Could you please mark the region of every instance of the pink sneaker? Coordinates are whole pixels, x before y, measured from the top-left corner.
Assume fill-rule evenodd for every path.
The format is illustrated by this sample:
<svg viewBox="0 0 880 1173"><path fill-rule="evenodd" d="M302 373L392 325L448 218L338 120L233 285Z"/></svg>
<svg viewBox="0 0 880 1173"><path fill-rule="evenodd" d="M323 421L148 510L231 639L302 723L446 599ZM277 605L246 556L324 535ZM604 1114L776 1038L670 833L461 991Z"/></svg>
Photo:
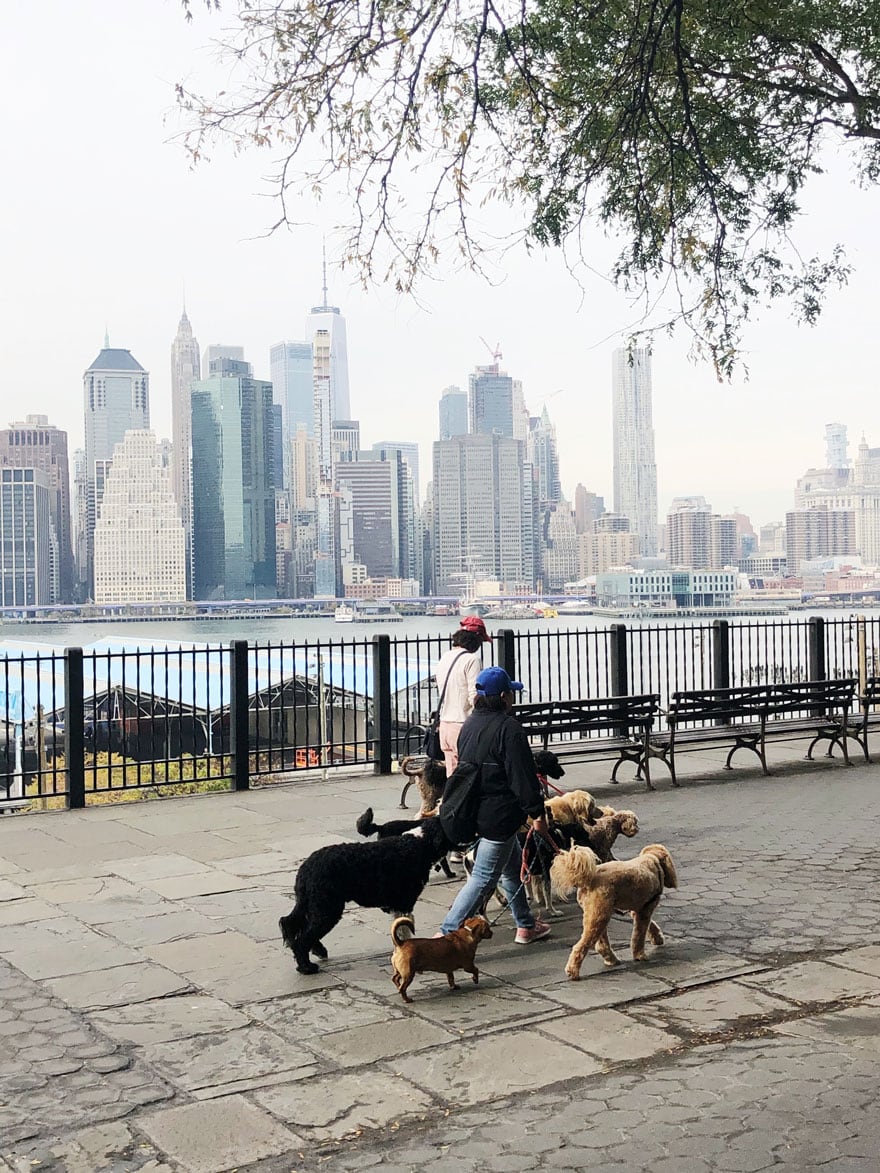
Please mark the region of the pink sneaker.
<svg viewBox="0 0 880 1173"><path fill-rule="evenodd" d="M432 939L438 939L443 937L446 935L441 931L437 931L439 932L435 932L432 936Z"/></svg>
<svg viewBox="0 0 880 1173"><path fill-rule="evenodd" d="M533 928L517 928L515 936L515 943L520 944L529 944L547 937L551 934L552 930L550 925L538 919Z"/></svg>

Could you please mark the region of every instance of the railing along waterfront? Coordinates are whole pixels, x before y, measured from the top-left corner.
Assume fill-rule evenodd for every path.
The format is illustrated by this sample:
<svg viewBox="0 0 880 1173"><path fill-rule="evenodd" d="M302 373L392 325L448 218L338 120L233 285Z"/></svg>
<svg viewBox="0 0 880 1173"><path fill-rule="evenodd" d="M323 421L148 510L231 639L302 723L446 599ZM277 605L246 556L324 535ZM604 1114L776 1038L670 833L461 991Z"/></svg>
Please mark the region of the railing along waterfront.
<svg viewBox="0 0 880 1173"><path fill-rule="evenodd" d="M432 672L449 645L448 635L364 639L131 647L108 640L92 648L43 653L29 646L0 660L0 808L71 806L114 799L249 787L250 782L332 769L370 767L377 773L390 773L395 761L419 750L423 728L439 699ZM880 672L880 616L849 618L644 625L613 624L597 629L500 630L483 650L483 664L498 663L525 684L528 701L658 693L664 708L675 690L853 677L861 683Z"/></svg>

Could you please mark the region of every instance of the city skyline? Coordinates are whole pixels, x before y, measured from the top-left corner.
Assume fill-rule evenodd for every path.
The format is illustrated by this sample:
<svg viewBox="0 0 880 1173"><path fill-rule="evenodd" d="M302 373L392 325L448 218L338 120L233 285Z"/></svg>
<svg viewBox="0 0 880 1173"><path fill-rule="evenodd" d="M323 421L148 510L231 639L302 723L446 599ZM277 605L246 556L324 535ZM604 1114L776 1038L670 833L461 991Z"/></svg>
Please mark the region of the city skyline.
<svg viewBox="0 0 880 1173"><path fill-rule="evenodd" d="M176 6L136 0L107 20L108 5L89 0L75 8L51 0L37 9L16 5L13 34L26 43L42 41L42 21L51 19L58 35L45 48L46 83L35 97L33 125L11 125L9 160L28 181L3 192L7 213L3 224L5 354L11 386L26 388L28 403L70 434L71 451L82 443L74 391L108 324L113 345L130 349L152 374L153 430L171 436L168 349L183 298L199 341L226 340L242 344L258 377L269 378L268 348L280 339L298 338L304 312L321 301L321 242L327 238L329 300L342 308L348 323L352 414L361 420L365 447L390 435L418 441L424 469L436 431L436 404L444 386L464 384L473 367L492 361L480 337L500 341L506 369L521 382L532 414L547 404L559 435L563 489L570 500L578 480L610 501L612 493L607 356L639 322L642 310L600 277L585 275L582 289L557 252L511 248L501 263L489 261L489 281L457 270L452 241L444 281L427 284L415 301L382 286L361 291L353 272L341 270L337 207L330 198L295 203L296 231L265 235L278 212L263 195L267 159L221 151L193 170L175 137L181 122L173 109L175 81L208 68L205 46L224 16L200 11L188 26ZM781 521L791 501L790 486L806 466L822 464L821 430L832 416L848 419L852 436L880 437L872 354L864 342L873 325L872 272L880 261L880 244L873 230L876 195L849 189L833 171L803 195L811 214L802 241L806 254L825 251L846 225L855 271L846 290L832 296L816 330L798 329L781 312L763 314L745 337L750 378L719 386L709 367L689 365L687 334L654 341L654 418L660 516L676 496L703 493L721 513L739 507L757 522ZM24 56L12 60L2 82L11 98L29 85ZM592 233L584 242L588 263L601 272L609 249ZM50 281L34 257L50 256ZM691 443L714 432L722 443Z"/></svg>

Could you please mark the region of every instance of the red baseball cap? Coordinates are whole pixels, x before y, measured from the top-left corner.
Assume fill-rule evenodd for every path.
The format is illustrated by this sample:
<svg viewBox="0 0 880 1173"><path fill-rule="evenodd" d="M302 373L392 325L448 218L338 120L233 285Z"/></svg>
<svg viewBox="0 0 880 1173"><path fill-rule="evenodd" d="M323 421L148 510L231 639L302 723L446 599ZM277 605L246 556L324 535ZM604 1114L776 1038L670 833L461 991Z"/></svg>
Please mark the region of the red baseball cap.
<svg viewBox="0 0 880 1173"><path fill-rule="evenodd" d="M491 638L487 631L484 621L481 617L474 615L469 615L462 618L460 622L460 628L467 631L479 634L484 642L490 642Z"/></svg>

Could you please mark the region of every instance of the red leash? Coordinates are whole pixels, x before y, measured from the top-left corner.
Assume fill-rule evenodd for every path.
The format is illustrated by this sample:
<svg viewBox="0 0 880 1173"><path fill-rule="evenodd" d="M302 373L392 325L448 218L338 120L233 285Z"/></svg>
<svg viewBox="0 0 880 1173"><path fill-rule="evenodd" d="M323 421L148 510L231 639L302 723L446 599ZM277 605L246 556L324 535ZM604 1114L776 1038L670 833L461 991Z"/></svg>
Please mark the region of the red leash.
<svg viewBox="0 0 880 1173"><path fill-rule="evenodd" d="M522 849L522 859L520 877L521 882L524 883L530 878L531 874L527 861L527 849L530 839L535 835L536 829L534 825L530 825L525 838ZM561 849L548 832L542 831L537 832L548 843L555 855L561 853Z"/></svg>
<svg viewBox="0 0 880 1173"><path fill-rule="evenodd" d="M538 773L537 775L539 782L543 789L546 797L548 789L553 790L558 795L563 795L567 792L554 785L544 774Z"/></svg>

